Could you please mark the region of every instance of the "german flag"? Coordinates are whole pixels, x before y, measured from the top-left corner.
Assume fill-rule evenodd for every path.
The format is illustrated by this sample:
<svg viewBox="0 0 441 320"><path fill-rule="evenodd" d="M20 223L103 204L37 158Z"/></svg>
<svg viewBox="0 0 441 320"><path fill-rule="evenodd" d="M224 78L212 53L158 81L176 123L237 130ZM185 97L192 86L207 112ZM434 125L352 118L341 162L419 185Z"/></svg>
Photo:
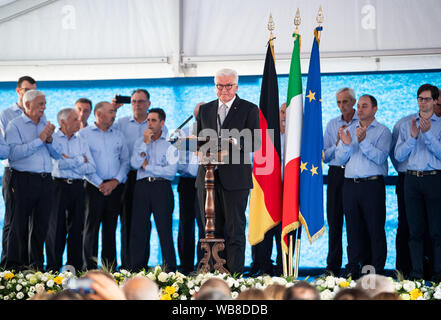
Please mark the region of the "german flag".
<svg viewBox="0 0 441 320"><path fill-rule="evenodd" d="M281 156L280 127L279 118L279 103L278 82L275 67L274 51L271 38L267 50L262 80L259 110L260 126L262 141L261 148L254 152L253 167L253 182L254 186L251 191L249 215L249 241L251 245L255 245L262 241L266 232L282 221L282 197Z"/></svg>

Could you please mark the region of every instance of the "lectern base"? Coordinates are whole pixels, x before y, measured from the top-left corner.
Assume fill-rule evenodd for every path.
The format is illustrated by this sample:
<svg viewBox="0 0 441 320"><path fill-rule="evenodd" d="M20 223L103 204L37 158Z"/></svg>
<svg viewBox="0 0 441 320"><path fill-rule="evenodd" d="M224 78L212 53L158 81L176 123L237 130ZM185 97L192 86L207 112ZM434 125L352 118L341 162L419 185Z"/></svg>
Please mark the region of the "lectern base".
<svg viewBox="0 0 441 320"><path fill-rule="evenodd" d="M207 273L212 272L217 270L220 273L225 273L229 274L229 273L224 266L226 262L226 260L219 257L219 252L223 251L225 247L225 239L209 239L205 238L200 240L201 248L205 251L205 255L201 260L198 267L198 271L203 273Z"/></svg>

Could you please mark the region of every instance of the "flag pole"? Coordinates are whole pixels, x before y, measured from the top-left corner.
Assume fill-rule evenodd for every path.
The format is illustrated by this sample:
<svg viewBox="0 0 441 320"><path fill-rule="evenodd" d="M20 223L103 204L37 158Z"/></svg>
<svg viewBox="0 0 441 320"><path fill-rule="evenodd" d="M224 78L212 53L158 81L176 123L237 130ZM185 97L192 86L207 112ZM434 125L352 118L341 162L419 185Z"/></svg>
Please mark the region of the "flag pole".
<svg viewBox="0 0 441 320"><path fill-rule="evenodd" d="M297 233L296 238L295 255L294 274L294 278L297 279L298 277L298 273L300 256L300 252L301 236L301 232L302 228L300 225L299 227L296 231Z"/></svg>

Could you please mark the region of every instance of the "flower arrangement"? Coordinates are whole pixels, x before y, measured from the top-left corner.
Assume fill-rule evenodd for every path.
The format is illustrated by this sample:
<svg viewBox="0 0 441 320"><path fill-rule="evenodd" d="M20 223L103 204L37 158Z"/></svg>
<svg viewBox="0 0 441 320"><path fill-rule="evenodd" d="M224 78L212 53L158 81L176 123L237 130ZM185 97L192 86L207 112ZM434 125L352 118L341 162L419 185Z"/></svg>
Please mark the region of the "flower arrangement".
<svg viewBox="0 0 441 320"><path fill-rule="evenodd" d="M240 292L251 287L263 289L272 284L280 284L290 287L298 280L292 278L261 276L254 278L245 278L241 276L231 276L227 274L214 273L198 274L191 276L186 276L179 272L164 272L160 266L148 270L135 273L125 270L112 273L115 280L121 287L127 279L136 276L144 276L156 282L160 289L160 300L188 300L193 299L193 295L208 278L217 277L226 281L231 289L233 300L237 297ZM6 270L0 273L0 300L23 300L32 298L35 294L44 292L51 293L59 292L64 289L69 279L77 276L68 271L59 273L25 271L16 273L12 270ZM441 300L441 284L427 284L423 281L395 280L391 279L395 285L395 291L405 300ZM314 279L309 282L318 288L322 300L332 300L336 293L344 288L350 288L355 287L355 280L328 276Z"/></svg>

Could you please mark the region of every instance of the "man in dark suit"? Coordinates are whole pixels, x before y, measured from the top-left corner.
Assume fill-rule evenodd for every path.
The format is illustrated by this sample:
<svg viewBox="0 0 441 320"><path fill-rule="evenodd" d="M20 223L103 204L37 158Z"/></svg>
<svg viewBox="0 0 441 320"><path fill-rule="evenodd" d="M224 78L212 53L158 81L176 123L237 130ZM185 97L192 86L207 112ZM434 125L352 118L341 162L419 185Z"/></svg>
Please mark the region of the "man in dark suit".
<svg viewBox="0 0 441 320"><path fill-rule="evenodd" d="M216 92L218 99L201 106L197 118L197 129L198 137L222 137L228 144L228 155L223 157L224 164L215 167L215 237L225 239L225 250L226 266L230 273L243 273L245 250L245 234L246 220L245 213L250 189L253 185L252 180L252 170L250 158L250 153L259 148L260 143L259 120L259 112L256 105L240 98L236 94L238 87L238 77L236 71L229 69L221 69L216 73L214 81L216 86ZM202 217L205 225L205 191L204 180L206 171L204 166L199 166L196 182Z"/></svg>

